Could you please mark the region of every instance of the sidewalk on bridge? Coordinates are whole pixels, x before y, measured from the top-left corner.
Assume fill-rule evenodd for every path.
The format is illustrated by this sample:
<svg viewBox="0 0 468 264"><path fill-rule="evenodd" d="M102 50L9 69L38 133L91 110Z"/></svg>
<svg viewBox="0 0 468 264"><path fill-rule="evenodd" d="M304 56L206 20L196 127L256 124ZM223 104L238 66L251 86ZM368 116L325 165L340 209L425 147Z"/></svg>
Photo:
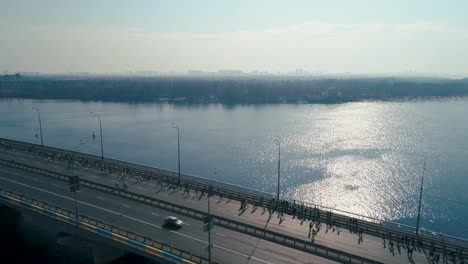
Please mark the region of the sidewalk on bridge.
<svg viewBox="0 0 468 264"><path fill-rule="evenodd" d="M394 255L389 249L387 240L385 245L382 238L363 234L363 241L358 244L358 235L352 233L348 230L341 229L338 236L338 229L330 228L326 233L327 227L324 222L321 227L313 242L329 247L338 249L353 254L366 257L378 261L386 263L411 263L407 255L406 250L402 248L400 253L395 246ZM211 213L245 223L292 236L309 241L309 221L305 221L301 224L301 220L285 215L281 223L277 213L274 213L270 220L268 211L263 213L263 208L259 208L254 212L252 212L252 204L241 214L239 201L224 199L220 201L220 197L214 196L210 198L211 200ZM200 210L207 211L207 205L206 194L199 200L200 192L196 198L194 190L190 191L189 195L184 194L184 188L172 190L165 187L161 188L160 184L154 181L148 182L139 182L133 178L126 178L129 183L127 190L156 198L165 201L170 202ZM27 162L34 166L62 173L71 175L71 169L67 169L67 163L54 160L46 160L43 158L33 156L27 153L18 153L14 155L16 161L23 163ZM115 187L115 182L122 176L114 174L107 175L99 170L99 168L75 167L75 174L84 179ZM416 250L412 258L415 263L430 263L425 253ZM1 152L0 157L11 159L13 155Z"/></svg>

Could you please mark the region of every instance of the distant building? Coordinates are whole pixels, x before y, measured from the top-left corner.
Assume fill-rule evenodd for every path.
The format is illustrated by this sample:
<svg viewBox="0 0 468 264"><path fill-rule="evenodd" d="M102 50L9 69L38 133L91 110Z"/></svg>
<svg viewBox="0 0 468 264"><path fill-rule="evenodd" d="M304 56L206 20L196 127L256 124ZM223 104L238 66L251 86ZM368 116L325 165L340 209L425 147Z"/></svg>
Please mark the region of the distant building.
<svg viewBox="0 0 468 264"><path fill-rule="evenodd" d="M219 70L218 73L219 75L236 76L244 75L244 72L240 70Z"/></svg>
<svg viewBox="0 0 468 264"><path fill-rule="evenodd" d="M205 73L204 71L198 70L191 70L187 71L187 74L192 75L204 75Z"/></svg>

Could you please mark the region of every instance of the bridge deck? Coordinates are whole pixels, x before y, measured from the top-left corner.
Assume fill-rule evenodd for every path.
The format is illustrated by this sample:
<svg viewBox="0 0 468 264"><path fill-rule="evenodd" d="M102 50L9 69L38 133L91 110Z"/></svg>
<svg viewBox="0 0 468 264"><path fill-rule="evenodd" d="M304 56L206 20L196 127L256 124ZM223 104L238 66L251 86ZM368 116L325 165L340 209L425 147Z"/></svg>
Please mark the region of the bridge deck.
<svg viewBox="0 0 468 264"><path fill-rule="evenodd" d="M322 223L322 227L315 238L315 242L350 253L370 258L384 263L406 263L411 261L408 257L405 249L389 251L388 240L384 245L384 239L364 234L362 243L358 243L358 236L346 230L341 229L339 235L336 228L326 231L326 225ZM257 258L273 263L293 263L310 261L323 263L323 259L295 250L285 248L273 243L261 240L220 228L216 226L214 242L217 246L242 251L243 256L249 256L249 249ZM301 220L295 219L286 215L281 223L276 213L269 221L268 213L259 208L252 213L252 206L240 215L239 209L240 205L238 201L221 200L216 196L211 198L211 209L213 213L226 217L294 236L299 238L308 239L309 227L309 222L304 222L301 226ZM206 194L202 199L192 191L187 196L182 189L173 190L166 188L162 188L158 182L140 182L132 178L127 178L129 185L128 190L197 209L206 211L207 207ZM89 197L89 204L105 204L119 212L124 210L126 215L138 215L151 213L148 223L152 223L156 218L160 221L168 214L173 214L107 194L86 189L86 193L90 192L94 198ZM67 174L72 174L64 162L47 160L22 152L9 151L0 153L0 157L9 159L13 158L17 161ZM45 178L41 176L29 174L29 177L24 177L24 172L15 171L14 178L21 177L22 181L32 186L42 186L45 190L61 188L64 196L69 196L66 184L60 181ZM99 169L80 167L75 172L82 178L108 185L113 187L115 181L119 180L120 176L113 174L109 175L102 173ZM202 227L202 222L180 217L189 223L189 227L184 227L184 232L191 234L197 234L203 242L206 234L201 231ZM429 263L428 252L415 250L412 260L418 263ZM11 169L1 168L6 176ZM203 246L195 251L203 253ZM237 244L229 244L233 241L237 241ZM254 263L255 259L251 259L250 263ZM136 229L140 224L134 224ZM214 254L218 251L215 247ZM161 237L160 233L155 235Z"/></svg>

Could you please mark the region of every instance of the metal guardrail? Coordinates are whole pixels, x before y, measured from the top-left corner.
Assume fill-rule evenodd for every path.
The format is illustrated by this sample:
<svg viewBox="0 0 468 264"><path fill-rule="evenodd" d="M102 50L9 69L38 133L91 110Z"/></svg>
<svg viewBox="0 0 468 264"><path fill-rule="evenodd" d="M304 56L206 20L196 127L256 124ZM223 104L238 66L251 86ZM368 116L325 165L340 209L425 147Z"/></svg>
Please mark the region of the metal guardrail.
<svg viewBox="0 0 468 264"><path fill-rule="evenodd" d="M83 152L78 153L70 150L47 146L42 146L32 143L28 143L4 138L0 138L1 143L7 142L19 149L28 151L31 148L38 153L44 152L47 155L58 153L64 154L70 157L75 156L77 161L83 159L92 160L107 169L118 170L125 168L131 168L133 174L140 176L145 176L154 180L163 181L166 183L173 183L177 181L178 174L172 171L152 167L111 158L104 158L104 161L101 165L101 157ZM182 183L187 185L195 190L202 191L208 190L210 186L214 186L214 193L219 192L220 195L228 195L233 199L242 200L244 199L252 203L263 196L265 201L274 199L276 196L269 193L259 191L241 186L215 181L209 181L203 178L186 174L181 174ZM380 223L390 227L395 227L399 229L408 229L411 233L415 227L405 225L398 223L363 215L358 214L338 209L311 203L295 200L289 197L280 196L281 200L287 201L291 204L296 204L297 210L302 205L308 208L318 208L324 211L330 211L345 215L349 217L354 217L372 222ZM468 240L441 234L448 239L460 240L468 243Z"/></svg>
<svg viewBox="0 0 468 264"><path fill-rule="evenodd" d="M273 195L218 182L214 183L187 175L183 175L180 186L207 193L211 190L212 194L246 202L273 210L280 210L284 213L310 219L314 217L318 221L332 224L338 227L346 228L353 232L361 232L395 241L399 241L406 237L414 241L413 244L440 252L445 252L448 250L455 253L460 252L466 254L468 242L467 240L444 235L439 236L443 239L438 239L433 236L431 232L426 232L422 231L420 235L416 235L414 230L402 225L390 222L376 222L376 219L370 218L373 221L367 221L340 214L334 213L328 218L326 211L283 197L280 202L276 201ZM103 165L106 169L118 171L124 168L130 168L130 175L136 175L144 177L169 184L178 184L177 174L163 170L112 159L105 158ZM34 146L35 150L41 152L41 147L38 145L10 140L4 140L20 149L27 150L30 146ZM54 153L65 153L70 156L75 152L56 148L48 147L44 147L45 155L50 155ZM76 159L78 161L92 160L100 164L100 157L88 154L81 153Z"/></svg>
<svg viewBox="0 0 468 264"><path fill-rule="evenodd" d="M29 197L0 188L0 198L10 203L15 204L56 219L70 224L77 225L79 228L87 230L109 239L122 243L155 256L164 258L167 260L178 263L187 263L191 264L200 263L198 264L208 263L208 259L193 254L187 251L179 249L170 245L157 241L100 221L87 216L79 215L77 220L76 216L73 212Z"/></svg>
<svg viewBox="0 0 468 264"><path fill-rule="evenodd" d="M359 256L311 242L307 240L300 239L263 228L222 217L217 215L211 214L214 223L218 226L238 232L246 234L292 248L323 257L337 261L341 263L365 263L376 264L381 262ZM173 212L202 221L209 216L206 212L147 196L121 189L87 180L80 179L80 184L86 187L106 192L161 209ZM69 176L65 174L59 173L12 161L0 159L0 165L5 165L34 172L65 181L68 181Z"/></svg>

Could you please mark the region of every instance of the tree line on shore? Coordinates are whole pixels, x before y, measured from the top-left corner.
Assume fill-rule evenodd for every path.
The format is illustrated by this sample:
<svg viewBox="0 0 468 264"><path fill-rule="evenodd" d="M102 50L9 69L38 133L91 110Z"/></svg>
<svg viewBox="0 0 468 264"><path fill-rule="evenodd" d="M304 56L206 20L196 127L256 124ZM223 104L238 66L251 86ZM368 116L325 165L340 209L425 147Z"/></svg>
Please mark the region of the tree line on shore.
<svg viewBox="0 0 468 264"><path fill-rule="evenodd" d="M88 101L130 102L158 102L165 101L172 102L205 103L213 102L231 104L280 103L317 103L342 102L368 100L394 100L441 97L459 97L468 95L468 79L421 79L369 78L353 78L341 79L323 78L319 79L293 78L200 78L174 77L121 77L117 78L105 77L68 78L55 76L51 77L31 77L23 76L15 78L0 78L0 98L58 99L66 99Z"/></svg>

